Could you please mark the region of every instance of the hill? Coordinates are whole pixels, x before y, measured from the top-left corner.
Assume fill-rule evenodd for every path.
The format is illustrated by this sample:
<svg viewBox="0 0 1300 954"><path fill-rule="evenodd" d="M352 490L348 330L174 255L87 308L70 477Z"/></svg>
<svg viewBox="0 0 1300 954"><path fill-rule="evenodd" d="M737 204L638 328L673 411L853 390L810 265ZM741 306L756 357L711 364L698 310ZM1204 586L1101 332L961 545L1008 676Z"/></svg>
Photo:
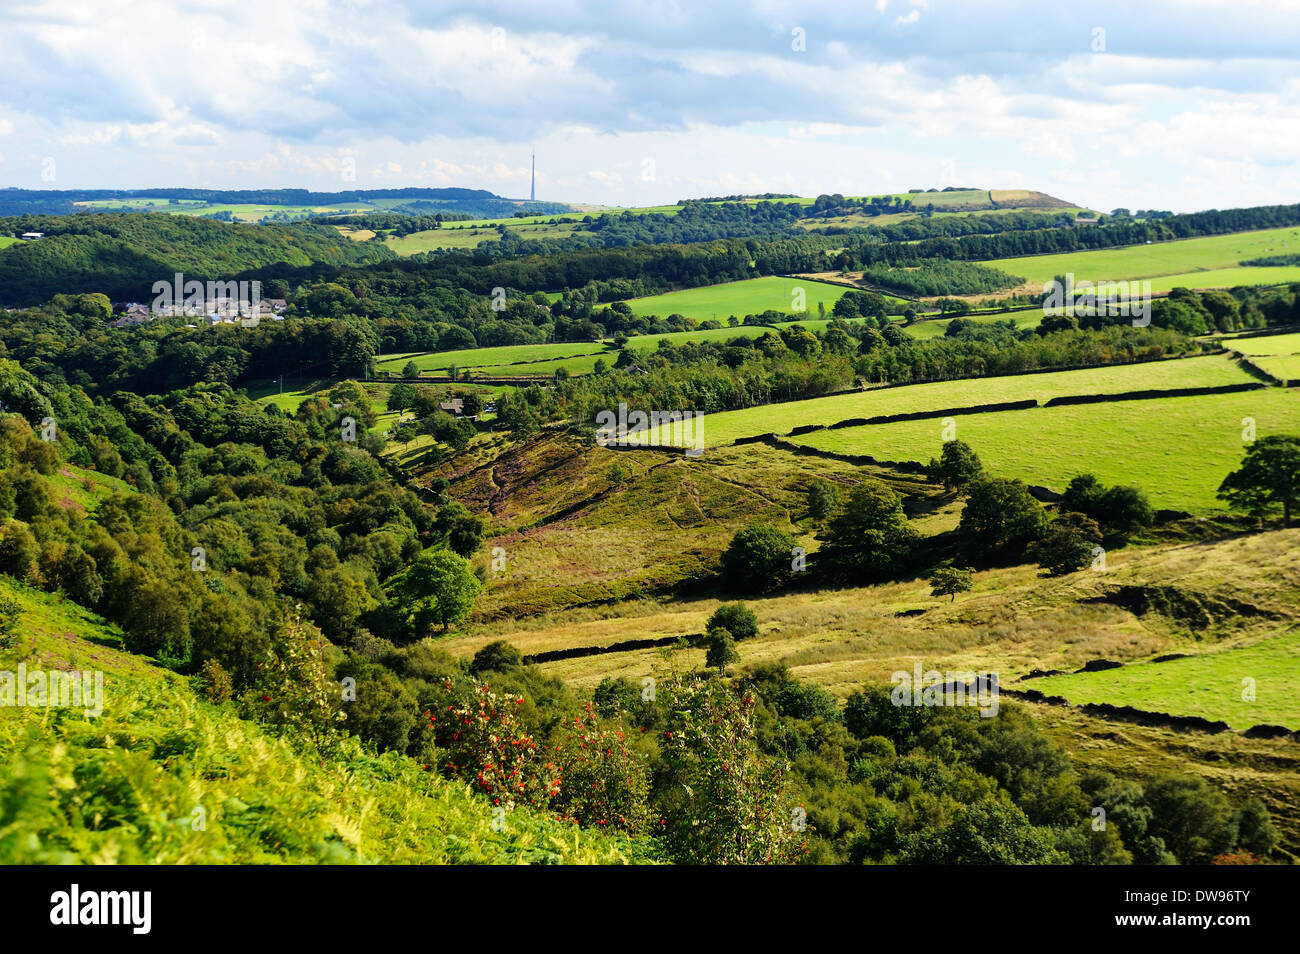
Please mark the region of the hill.
<svg viewBox="0 0 1300 954"><path fill-rule="evenodd" d="M67 600L17 586L0 574L0 598L18 598L23 634L16 648L0 653L0 669L99 670L103 675L103 714L89 719L79 710L24 706L0 708L0 746L7 754L0 796L0 863L232 864L251 863L411 864L624 863L648 859L647 848L628 839L577 829L523 808L495 817L488 801L474 797L466 784L442 780L411 759L391 753L380 755L351 739L325 750L272 734L256 723L238 718L233 703L214 705L199 698L185 679L120 650L121 632Z"/></svg>

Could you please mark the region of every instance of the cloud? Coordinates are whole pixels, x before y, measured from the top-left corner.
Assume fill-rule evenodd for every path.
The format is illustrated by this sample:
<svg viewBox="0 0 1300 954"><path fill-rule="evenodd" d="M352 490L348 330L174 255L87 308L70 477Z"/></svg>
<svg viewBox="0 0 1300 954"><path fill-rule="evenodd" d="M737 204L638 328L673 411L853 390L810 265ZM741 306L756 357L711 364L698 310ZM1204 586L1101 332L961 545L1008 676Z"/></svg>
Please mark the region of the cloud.
<svg viewBox="0 0 1300 954"><path fill-rule="evenodd" d="M622 204L728 191L866 192L885 178L938 177L942 159L953 156L964 181L999 188L1007 175L1032 188L1060 182L1085 192L1071 200L1172 207L1228 204L1228 194L1284 194L1300 176L1293 154L1300 111L1300 23L1280 0L1255 0L1047 5L1029 0L876 0L873 14L835 0L721 0L707 4L593 0L531 6L505 0L142 0L113 4L79 0L25 0L8 5L0 34L7 81L0 88L0 135L17 136L34 155L60 156L60 185L145 186L200 177L216 185L339 187L338 157L355 155L357 182L451 184L519 191L526 186L526 153L545 150L547 190L574 189L566 198ZM1214 186L1215 170L1246 155L1257 165L1254 181ZM1151 183L1168 194L1133 200L1133 183ZM656 177L643 179L640 163L654 156ZM1094 51L1094 29L1105 29L1105 52ZM809 156L810 149L835 158L842 168Z"/></svg>

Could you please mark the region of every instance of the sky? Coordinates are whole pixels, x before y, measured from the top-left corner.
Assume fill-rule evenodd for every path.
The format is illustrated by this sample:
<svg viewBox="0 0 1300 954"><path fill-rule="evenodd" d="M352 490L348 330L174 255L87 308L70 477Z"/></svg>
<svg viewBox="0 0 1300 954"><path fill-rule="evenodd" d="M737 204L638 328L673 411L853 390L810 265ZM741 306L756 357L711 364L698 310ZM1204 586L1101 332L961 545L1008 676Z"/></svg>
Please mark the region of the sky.
<svg viewBox="0 0 1300 954"><path fill-rule="evenodd" d="M530 153L537 152L537 198L570 203L649 205L696 197L768 192L859 195L948 186L1040 190L1091 208L1194 210L1300 202L1300 0L1098 0L857 0L658 2L579 0L439 2L392 0L0 0L0 188L307 188L324 191L415 186L484 188L509 197L528 197Z"/></svg>

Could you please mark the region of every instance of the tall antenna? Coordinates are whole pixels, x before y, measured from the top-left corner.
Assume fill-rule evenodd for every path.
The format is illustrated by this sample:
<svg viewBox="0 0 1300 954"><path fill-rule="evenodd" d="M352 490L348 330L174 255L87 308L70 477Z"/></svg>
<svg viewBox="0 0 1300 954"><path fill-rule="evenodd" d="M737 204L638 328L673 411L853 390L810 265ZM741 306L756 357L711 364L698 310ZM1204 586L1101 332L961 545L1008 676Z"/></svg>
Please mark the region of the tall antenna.
<svg viewBox="0 0 1300 954"><path fill-rule="evenodd" d="M535 152L532 155L532 182L530 192L530 201L536 201L535 186Z"/></svg>

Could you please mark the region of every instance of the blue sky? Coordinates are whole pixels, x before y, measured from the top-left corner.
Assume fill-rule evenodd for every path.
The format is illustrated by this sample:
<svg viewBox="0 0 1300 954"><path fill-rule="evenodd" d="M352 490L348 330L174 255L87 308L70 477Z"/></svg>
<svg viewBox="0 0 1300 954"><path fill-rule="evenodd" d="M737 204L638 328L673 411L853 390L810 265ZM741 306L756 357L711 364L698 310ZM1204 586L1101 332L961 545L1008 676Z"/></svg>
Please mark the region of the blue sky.
<svg viewBox="0 0 1300 954"><path fill-rule="evenodd" d="M1 0L0 5L0 185L34 188L144 188L152 186L367 188L456 185L527 196L530 150L538 153L538 198L609 204L667 203L689 196L760 192L860 194L950 185L1039 189L1090 207L1194 209L1300 201L1300 3L1290 0L1064 3L957 0L666 3L574 0L535 2L412 3L390 0Z"/></svg>

